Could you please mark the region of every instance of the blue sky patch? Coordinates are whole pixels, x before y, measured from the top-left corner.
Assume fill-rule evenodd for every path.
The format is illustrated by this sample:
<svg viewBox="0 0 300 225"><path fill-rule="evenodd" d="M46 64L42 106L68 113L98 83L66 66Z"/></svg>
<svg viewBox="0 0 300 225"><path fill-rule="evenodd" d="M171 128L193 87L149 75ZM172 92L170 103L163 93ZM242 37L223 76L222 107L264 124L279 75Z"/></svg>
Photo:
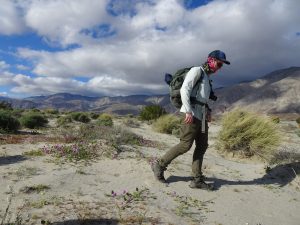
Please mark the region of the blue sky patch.
<svg viewBox="0 0 300 225"><path fill-rule="evenodd" d="M129 0L124 0L120 2L121 1L115 0L111 0L108 4L106 8L106 11L111 15L116 17L120 15L128 15L131 17L135 16L137 13L135 7L134 9L134 4Z"/></svg>
<svg viewBox="0 0 300 225"><path fill-rule="evenodd" d="M85 83L89 81L91 79L88 77L73 77L72 79L76 80L77 81L84 82Z"/></svg>
<svg viewBox="0 0 300 225"><path fill-rule="evenodd" d="M185 8L191 10L198 7L205 5L214 0L184 0L184 4Z"/></svg>
<svg viewBox="0 0 300 225"><path fill-rule="evenodd" d="M117 32L111 28L111 25L107 24L103 24L99 25L90 29L85 29L81 30L81 34L82 33L86 35L90 36L96 39L99 38L103 38L110 37L116 34Z"/></svg>
<svg viewBox="0 0 300 225"><path fill-rule="evenodd" d="M166 26L164 27L160 27L158 24L157 26L156 24L155 29L161 31L165 31L163 32L167 31L167 27Z"/></svg>
<svg viewBox="0 0 300 225"><path fill-rule="evenodd" d="M140 3L145 3L150 5L154 5L154 4L153 0L121 0L123 1L117 0L111 0L107 5L106 10L109 14L116 17L122 15L130 15L128 16L133 17L137 14L136 5Z"/></svg>

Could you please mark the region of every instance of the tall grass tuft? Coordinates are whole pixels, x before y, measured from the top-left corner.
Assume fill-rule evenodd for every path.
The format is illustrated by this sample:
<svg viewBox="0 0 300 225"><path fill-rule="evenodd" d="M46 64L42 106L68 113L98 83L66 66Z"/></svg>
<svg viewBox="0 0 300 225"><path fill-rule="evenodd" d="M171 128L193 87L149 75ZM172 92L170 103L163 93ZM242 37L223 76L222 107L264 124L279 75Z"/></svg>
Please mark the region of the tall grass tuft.
<svg viewBox="0 0 300 225"><path fill-rule="evenodd" d="M173 130L178 130L180 126L181 120L180 118L176 116L171 114L167 114L160 117L152 124L154 130L161 133L171 134L175 131Z"/></svg>
<svg viewBox="0 0 300 225"><path fill-rule="evenodd" d="M256 155L265 159L271 156L274 152L280 143L280 134L277 128L275 123L270 119L264 116L259 115L254 113L243 111L238 109L230 112L223 116L222 121L222 127L217 138L217 144L216 146L218 150L227 152L238 153L243 156L250 157Z"/></svg>

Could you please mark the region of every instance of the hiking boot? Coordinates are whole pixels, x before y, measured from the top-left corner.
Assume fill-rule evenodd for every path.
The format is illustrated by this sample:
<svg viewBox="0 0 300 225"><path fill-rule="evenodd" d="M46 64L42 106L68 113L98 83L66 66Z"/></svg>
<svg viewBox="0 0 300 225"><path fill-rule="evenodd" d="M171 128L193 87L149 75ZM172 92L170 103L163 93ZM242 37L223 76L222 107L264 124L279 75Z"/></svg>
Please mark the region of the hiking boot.
<svg viewBox="0 0 300 225"><path fill-rule="evenodd" d="M158 161L154 161L151 165L151 168L153 172L155 177L158 181L162 183L166 183L166 181L164 177L164 171L167 169L163 167L161 166L160 166Z"/></svg>
<svg viewBox="0 0 300 225"><path fill-rule="evenodd" d="M204 177L199 177L201 178L194 178L191 182L189 186L190 188L197 189L209 190L213 190L213 185L211 184L206 183L203 178Z"/></svg>

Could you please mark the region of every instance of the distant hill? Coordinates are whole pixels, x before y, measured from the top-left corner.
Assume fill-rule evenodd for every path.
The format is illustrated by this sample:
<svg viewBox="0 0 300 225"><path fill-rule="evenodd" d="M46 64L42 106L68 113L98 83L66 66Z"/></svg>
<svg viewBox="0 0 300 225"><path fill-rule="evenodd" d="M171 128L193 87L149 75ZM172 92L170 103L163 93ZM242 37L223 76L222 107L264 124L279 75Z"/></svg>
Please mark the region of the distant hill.
<svg viewBox="0 0 300 225"><path fill-rule="evenodd" d="M68 93L60 93L47 96L36 96L25 98L21 100L17 99L4 98L0 99L11 103L14 108L35 108L44 109L51 108L58 109L64 111L87 111L102 112L113 113L122 115L127 114L138 114L143 106L153 104L159 104L166 108L171 107L168 96L164 95L151 96L145 95L120 96L114 97L91 97L79 95L75 95Z"/></svg>
<svg viewBox="0 0 300 225"><path fill-rule="evenodd" d="M245 82L230 86L216 89L215 92L219 100L211 105L215 113L221 113L236 107L242 107L254 111L268 113L300 113L300 67L292 67L285 69L274 71L266 75L259 79L253 81ZM80 95L76 95L68 93L59 93L47 96L36 96L23 99L15 99L0 97L0 101L3 100L8 101L15 108L37 108L42 109L49 108L53 108L65 111L88 111L114 113L123 115L126 114L138 114L143 106L153 104L158 104L164 107L168 112L174 112L175 108L171 106L168 95L157 95L153 96L143 95L121 96L113 97L89 97Z"/></svg>
<svg viewBox="0 0 300 225"><path fill-rule="evenodd" d="M217 103L212 105L216 112L222 112L225 110L229 110L236 107L242 107L254 111L268 113L300 113L300 67L293 67L275 71L274 71L266 75L259 79L249 82L240 83L232 86L215 90L217 96L219 97Z"/></svg>

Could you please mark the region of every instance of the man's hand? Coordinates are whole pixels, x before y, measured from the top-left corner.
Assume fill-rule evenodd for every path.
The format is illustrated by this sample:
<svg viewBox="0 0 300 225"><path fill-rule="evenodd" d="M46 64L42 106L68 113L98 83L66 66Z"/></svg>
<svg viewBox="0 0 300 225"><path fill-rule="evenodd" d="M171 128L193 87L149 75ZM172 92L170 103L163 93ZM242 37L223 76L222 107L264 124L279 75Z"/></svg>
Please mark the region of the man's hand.
<svg viewBox="0 0 300 225"><path fill-rule="evenodd" d="M186 113L184 122L187 124L192 124L193 122L193 117L192 113Z"/></svg>

